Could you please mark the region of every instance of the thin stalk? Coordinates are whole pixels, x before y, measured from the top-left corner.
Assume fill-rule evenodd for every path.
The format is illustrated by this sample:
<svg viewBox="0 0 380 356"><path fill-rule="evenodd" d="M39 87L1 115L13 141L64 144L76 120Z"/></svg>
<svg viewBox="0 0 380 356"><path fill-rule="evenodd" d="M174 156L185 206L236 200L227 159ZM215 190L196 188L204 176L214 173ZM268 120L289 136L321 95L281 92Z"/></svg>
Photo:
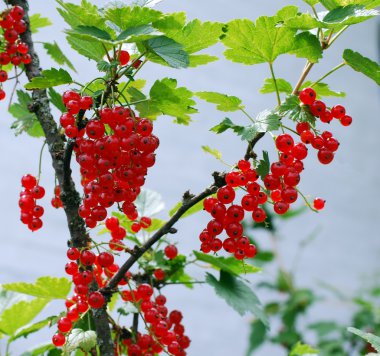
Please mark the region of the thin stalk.
<svg viewBox="0 0 380 356"><path fill-rule="evenodd" d="M271 63L269 63L269 65L272 77L275 87L277 99L278 105L281 105L281 100L279 91L276 78L275 75L273 67L273 64Z"/></svg>
<svg viewBox="0 0 380 356"><path fill-rule="evenodd" d="M297 94L300 88L308 75L314 64L308 61L306 64L304 69L292 93L293 94Z"/></svg>
<svg viewBox="0 0 380 356"><path fill-rule="evenodd" d="M47 140L45 140L41 148L39 156L39 163L38 178L37 180L39 183L41 175L42 171L42 160L43 152L47 142L45 141Z"/></svg>
<svg viewBox="0 0 380 356"><path fill-rule="evenodd" d="M312 87L314 86L333 73L341 68L347 64L344 62L342 62L342 63L338 65L328 72L323 76L316 81L311 84L310 87Z"/></svg>
<svg viewBox="0 0 380 356"><path fill-rule="evenodd" d="M93 92L92 90L88 89L88 86L97 80L103 80L105 83L106 81L105 79L101 77L98 77L94 79L89 82L81 89L81 91L82 95L85 91L87 89L92 92Z"/></svg>
<svg viewBox="0 0 380 356"><path fill-rule="evenodd" d="M338 31L334 37L327 43L327 47L330 47L343 33L347 30L349 26L348 25L344 27L339 31Z"/></svg>
<svg viewBox="0 0 380 356"><path fill-rule="evenodd" d="M290 128L289 127L282 124L281 123L281 127L286 129L287 130L288 130L298 135L300 134L296 131Z"/></svg>
<svg viewBox="0 0 380 356"><path fill-rule="evenodd" d="M254 125L255 121L242 107L241 107L239 107L239 108L248 118Z"/></svg>
<svg viewBox="0 0 380 356"><path fill-rule="evenodd" d="M311 205L307 198L305 196L299 189L295 188L297 191L301 196L304 200L307 206L313 211L317 213L318 213L318 210L314 209Z"/></svg>

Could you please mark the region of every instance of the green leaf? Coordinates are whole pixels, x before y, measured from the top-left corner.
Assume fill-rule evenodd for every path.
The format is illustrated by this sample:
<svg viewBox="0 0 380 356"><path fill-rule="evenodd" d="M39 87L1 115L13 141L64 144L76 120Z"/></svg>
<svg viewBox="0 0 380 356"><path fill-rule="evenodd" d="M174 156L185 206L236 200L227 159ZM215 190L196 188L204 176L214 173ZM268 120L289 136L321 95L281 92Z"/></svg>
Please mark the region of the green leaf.
<svg viewBox="0 0 380 356"><path fill-rule="evenodd" d="M364 56L359 53L349 49L346 49L343 54L343 58L348 65L356 71L360 72L368 77L372 79L380 86L380 66L379 64Z"/></svg>
<svg viewBox="0 0 380 356"><path fill-rule="evenodd" d="M153 217L151 225L147 228L143 230L149 232L154 232L158 230L163 227L166 223L166 221L160 219L154 218Z"/></svg>
<svg viewBox="0 0 380 356"><path fill-rule="evenodd" d="M189 55L189 67L196 67L201 65L205 65L212 62L219 60L219 58L215 56L213 56L206 54L202 54L198 55Z"/></svg>
<svg viewBox="0 0 380 356"><path fill-rule="evenodd" d="M202 150L205 152L210 154L216 158L216 159L221 160L222 160L222 156L221 152L216 149L213 149L208 146L202 146Z"/></svg>
<svg viewBox="0 0 380 356"><path fill-rule="evenodd" d="M224 299L229 305L241 315L248 313L254 314L267 328L269 327L268 320L256 295L245 283L231 274L222 270L220 272L220 279L218 280L210 273L206 273L206 282L214 288L217 295Z"/></svg>
<svg viewBox="0 0 380 356"><path fill-rule="evenodd" d="M129 102L129 103L133 102L132 97L128 90L124 90L127 89L132 89L133 92L134 88L139 96L141 92L141 94L143 99L146 99L145 95L140 91L144 88L146 84L146 80L141 79L137 79L129 83L123 82L118 85L118 92L122 92L123 94ZM118 100L123 103L125 102L124 98L120 96Z"/></svg>
<svg viewBox="0 0 380 356"><path fill-rule="evenodd" d="M260 321L259 320L255 320L255 321L251 323L250 327L249 344L246 356L249 356L258 348L265 342L266 332L266 328L264 324Z"/></svg>
<svg viewBox="0 0 380 356"><path fill-rule="evenodd" d="M313 6L317 4L318 2L319 4L319 0L303 0L304 2L311 6Z"/></svg>
<svg viewBox="0 0 380 356"><path fill-rule="evenodd" d="M323 19L323 23L328 25L329 29L336 26L344 26L356 24L367 20L380 14L377 10L367 10L364 6L360 5L352 5L354 4L336 8L329 12Z"/></svg>
<svg viewBox="0 0 380 356"><path fill-rule="evenodd" d="M61 68L59 70L52 68L48 70L43 70L40 77L34 77L30 82L25 85L25 88L29 90L38 89L44 89L65 84L72 84L73 80L68 72Z"/></svg>
<svg viewBox="0 0 380 356"><path fill-rule="evenodd" d="M65 299L70 291L71 289L71 282L66 278L61 278L46 276L37 279L35 283L23 283L25 282L7 284L1 285L4 289L37 297L41 298L50 299Z"/></svg>
<svg viewBox="0 0 380 356"><path fill-rule="evenodd" d="M17 330L31 322L42 310L46 305L49 301L45 299L40 299L38 298L31 301L22 301L17 303L13 305L2 313L0 321L0 331L10 336L13 336Z"/></svg>
<svg viewBox="0 0 380 356"><path fill-rule="evenodd" d="M308 328L316 332L319 338L322 338L332 333L341 332L343 328L336 323L327 321L328 322L317 322L309 325Z"/></svg>
<svg viewBox="0 0 380 356"><path fill-rule="evenodd" d="M323 28L324 24L309 13L301 13L294 17L289 19L285 22L285 26L289 28L300 30L309 30L317 28Z"/></svg>
<svg viewBox="0 0 380 356"><path fill-rule="evenodd" d="M276 81L279 92L282 93L291 94L293 89L291 84L287 81L283 79L277 77ZM272 78L266 78L264 83L260 90L260 93L265 94L276 92L276 88L274 82Z"/></svg>
<svg viewBox="0 0 380 356"><path fill-rule="evenodd" d="M33 137L43 137L44 133L40 124L35 114L29 111L29 106L32 102L31 96L27 93L21 90L17 90L18 103L14 103L10 106L9 111L16 120L12 123L11 128L15 130L15 134L18 135L24 132Z"/></svg>
<svg viewBox="0 0 380 356"><path fill-rule="evenodd" d="M337 91L330 89L329 85L328 84L320 82L314 85L313 84L313 88L317 93L317 98L328 97L332 96L337 97L344 97L347 95L343 92ZM311 81L307 81L302 85L301 89L309 87L312 83Z"/></svg>
<svg viewBox="0 0 380 356"><path fill-rule="evenodd" d="M318 354L319 351L306 344L302 344L301 342L298 342L292 349L290 352L289 356L298 356L314 354Z"/></svg>
<svg viewBox="0 0 380 356"><path fill-rule="evenodd" d="M222 122L215 126L209 130L218 134L222 133L229 129L232 129L235 133L240 134L244 131L245 127L243 126L239 126L234 124L229 118L225 118Z"/></svg>
<svg viewBox="0 0 380 356"><path fill-rule="evenodd" d="M89 42L89 41L71 36L67 36L67 40L71 47L80 54L84 56L89 59L91 59L97 62L103 59L103 58L106 53L102 44L102 43L93 42Z"/></svg>
<svg viewBox="0 0 380 356"><path fill-rule="evenodd" d="M281 118L279 115L268 110L265 110L259 113L254 123L246 127L240 132L237 134L241 135L242 140L252 141L259 133L270 132L279 129L280 125Z"/></svg>
<svg viewBox="0 0 380 356"><path fill-rule="evenodd" d="M160 36L158 37L152 38L145 42L145 46L148 50L156 55L166 62L170 66L174 68L185 68L189 66L189 57L187 53L183 50L183 46L175 41L165 36Z"/></svg>
<svg viewBox="0 0 380 356"><path fill-rule="evenodd" d="M247 19L238 19L227 23L227 32L222 41L228 49L224 53L226 58L234 62L250 65L267 62L272 64L279 55L287 53L293 49L295 44L295 37L296 30L282 26L278 26L278 21L283 20L276 17L267 17L263 16L258 18L255 24Z"/></svg>
<svg viewBox="0 0 380 356"><path fill-rule="evenodd" d="M48 92L50 98L50 102L59 110L63 113L66 112L66 108L64 104L63 103L61 94L54 90L54 88L50 88L49 87Z"/></svg>
<svg viewBox="0 0 380 356"><path fill-rule="evenodd" d="M113 293L110 301L107 305L107 307L111 313L115 308L116 306L120 295L118 293L114 293L114 295Z"/></svg>
<svg viewBox="0 0 380 356"><path fill-rule="evenodd" d="M322 48L319 41L317 37L309 32L303 32L296 35L294 45L294 47L288 52L295 55L300 58L306 58L313 63L317 63L319 59L323 58L322 52Z"/></svg>
<svg viewBox="0 0 380 356"><path fill-rule="evenodd" d="M139 25L141 26L130 27L125 30L119 34L115 41L123 41L127 39L128 37L132 37L126 42L131 42L144 41L149 39L153 37L162 35L162 33L158 31L150 25Z"/></svg>
<svg viewBox="0 0 380 356"><path fill-rule="evenodd" d="M122 31L135 27L149 24L160 19L163 13L146 7L134 6L135 7L127 6L122 7L111 7L107 8L104 15L106 20L110 21L119 27L120 31Z"/></svg>
<svg viewBox="0 0 380 356"><path fill-rule="evenodd" d="M358 329L352 327L348 327L347 329L349 332L354 334L360 337L365 340L372 345L373 348L379 353L380 353L380 337L377 336L370 333L366 333Z"/></svg>
<svg viewBox="0 0 380 356"><path fill-rule="evenodd" d="M80 38L88 40L99 40L103 43L103 40L107 42L112 42L112 38L109 32L95 26L87 26L81 25L76 27L74 27L73 30L66 31L71 35L78 35Z"/></svg>
<svg viewBox="0 0 380 356"><path fill-rule="evenodd" d="M38 14L34 14L29 17L30 21L30 28L32 33L37 33L40 28L46 27L52 25L51 21L47 18L43 17L41 17L41 15L37 13Z"/></svg>
<svg viewBox="0 0 380 356"><path fill-rule="evenodd" d="M22 300L25 300L26 298L25 296L0 289L0 316L3 312L3 311L7 309L12 305Z"/></svg>
<svg viewBox="0 0 380 356"><path fill-rule="evenodd" d="M43 45L48 55L50 55L53 60L57 63L61 65L66 65L75 72L75 68L71 62L63 52L55 41L53 42L55 43L50 43L44 42Z"/></svg>
<svg viewBox="0 0 380 356"><path fill-rule="evenodd" d="M26 326L22 328L13 336L10 339L12 342L17 339L22 337L26 338L31 334L40 330L51 323L53 319L57 319L54 315L53 317L49 317L36 323L31 324Z"/></svg>
<svg viewBox="0 0 380 356"><path fill-rule="evenodd" d="M71 331L63 348L63 351L69 353L74 351L78 348L80 348L87 352L91 350L97 343L96 332L92 330L85 331L81 329L76 328Z"/></svg>
<svg viewBox="0 0 380 356"><path fill-rule="evenodd" d="M155 82L150 91L150 98L149 102L136 105L137 110L139 110L140 114L145 117L152 117L154 118L160 114L171 116L176 118L175 123L187 125L191 122L190 114L196 113L198 111L193 107L197 103L192 99L193 93L185 87L177 87L177 82L175 79L165 78Z"/></svg>
<svg viewBox="0 0 380 356"><path fill-rule="evenodd" d="M263 151L263 159L261 160L260 161L256 169L257 174L262 178L260 179L264 179L267 174L268 174L270 170L270 166L269 155L267 151Z"/></svg>
<svg viewBox="0 0 380 356"><path fill-rule="evenodd" d="M249 264L245 264L243 261L239 261L232 257L224 258L226 257L217 257L195 251L193 251L194 255L196 256L197 260L208 263L214 268L219 269L217 270L222 270L231 274L236 275L251 273L258 273L261 269Z"/></svg>
<svg viewBox="0 0 380 356"><path fill-rule="evenodd" d="M193 54L205 49L216 44L219 40L219 38L222 34L223 23L213 22L202 22L198 19L194 19L185 25L186 16L185 18L182 13L178 13L175 17L165 19L167 20L154 23L154 26L164 33L168 37L183 45L184 50L189 54Z"/></svg>
<svg viewBox="0 0 380 356"><path fill-rule="evenodd" d="M303 104L301 107L299 97L295 95L289 95L281 104L277 110L278 114L282 117L287 116L290 120L296 121L307 122L313 126L315 126L316 119L311 113L309 108Z"/></svg>
<svg viewBox="0 0 380 356"><path fill-rule="evenodd" d="M51 351L58 350L51 342L49 343L38 346L32 350L22 353L21 356L40 356L45 355L45 354L47 351ZM46 354L48 356L52 355L53 356L53 354L49 352L50 353Z"/></svg>
<svg viewBox="0 0 380 356"><path fill-rule="evenodd" d="M245 107L241 105L242 101L238 97L234 96L230 96L223 94L215 92L209 92L205 91L203 92L199 92L195 93L195 95L204 100L210 103L216 104L218 110L226 112L231 112L239 110Z"/></svg>

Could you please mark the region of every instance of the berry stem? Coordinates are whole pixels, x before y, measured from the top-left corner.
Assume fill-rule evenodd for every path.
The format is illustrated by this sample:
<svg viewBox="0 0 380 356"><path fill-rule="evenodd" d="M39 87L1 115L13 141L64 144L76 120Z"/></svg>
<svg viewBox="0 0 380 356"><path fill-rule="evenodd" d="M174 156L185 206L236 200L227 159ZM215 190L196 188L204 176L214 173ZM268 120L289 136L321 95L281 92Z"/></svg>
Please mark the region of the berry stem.
<svg viewBox="0 0 380 356"><path fill-rule="evenodd" d="M42 171L42 160L43 152L47 142L45 141L47 140L45 140L40 150L39 159L39 165L38 176L37 180L39 183L41 175Z"/></svg>
<svg viewBox="0 0 380 356"><path fill-rule="evenodd" d="M344 33L349 27L349 25L345 26L341 29L341 30L337 32L335 36L331 39L330 40L327 44L327 47L329 47Z"/></svg>
<svg viewBox="0 0 380 356"><path fill-rule="evenodd" d="M345 61L344 63L343 61L342 63L338 65L328 72L323 76L316 81L311 84L310 87L312 87L314 86L333 73L346 65Z"/></svg>
<svg viewBox="0 0 380 356"><path fill-rule="evenodd" d="M248 118L254 125L255 123L255 121L248 113L243 107L239 107L239 108Z"/></svg>
<svg viewBox="0 0 380 356"><path fill-rule="evenodd" d="M304 200L307 206L313 211L317 213L318 213L318 210L317 210L313 208L308 200L304 194L297 188L295 188L297 191L301 196Z"/></svg>
<svg viewBox="0 0 380 356"><path fill-rule="evenodd" d="M303 83L308 75L314 64L308 61L305 66L303 71L292 93L294 95L296 95L301 87Z"/></svg>
<svg viewBox="0 0 380 356"><path fill-rule="evenodd" d="M278 105L281 105L281 100L279 91L276 78L275 75L273 67L273 65L270 61L269 65L272 77L275 87L277 99Z"/></svg>

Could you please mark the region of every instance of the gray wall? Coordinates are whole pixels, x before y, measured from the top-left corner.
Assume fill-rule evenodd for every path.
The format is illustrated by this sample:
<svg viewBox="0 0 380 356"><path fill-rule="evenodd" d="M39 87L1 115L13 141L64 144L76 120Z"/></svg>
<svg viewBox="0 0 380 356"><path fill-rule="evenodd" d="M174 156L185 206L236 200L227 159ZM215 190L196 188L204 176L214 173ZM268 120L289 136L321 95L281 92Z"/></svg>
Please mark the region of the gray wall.
<svg viewBox="0 0 380 356"><path fill-rule="evenodd" d="M305 194L327 198L327 208L320 214L308 213L283 225L279 245L284 265L291 266L299 242L318 227L318 237L304 254L299 264L298 282L302 285L314 285L322 281L333 285L344 293L349 293L374 280L379 271L377 262L380 250L378 201L379 197L378 135L380 131L378 87L372 82L347 68L328 79L332 87L348 92L347 98L339 101L347 106L354 119L353 125L348 129L334 124L332 129L342 145L333 164L327 167L318 164L315 156L308 158L300 187ZM2 247L0 251L0 282L31 281L42 275L64 276L65 251L68 235L63 212L48 207L53 191L54 179L51 175L49 154L44 155L42 184L47 188L47 196L43 203L47 208L44 218L45 227L37 233L30 233L19 221L18 196L20 188L19 179L25 173L38 174L38 155L42 142L25 136L16 138L9 129L12 119L6 110L6 103L1 103L2 116L0 122L0 164L2 175L0 188L1 206L0 220ZM240 159L245 147L239 139L228 133L221 136L211 134L208 129L223 119L223 115L207 105L199 104L200 112L190 127L174 126L168 118L160 118L155 128L161 141L156 165L149 174L146 186L161 193L170 209L187 189L197 193L211 182L210 171L225 169L215 160L201 151L200 146L206 144L222 151L225 161L233 163ZM242 318L228 307L206 285L190 292L183 287L167 287L170 307L184 310L185 325L192 340L189 355L243 355L246 348L249 317ZM179 83L195 91L202 90L218 91L240 97L253 115L264 109L275 106L275 97L258 95L258 90L269 73L267 66L244 67L222 59L206 67L179 71L149 65L140 73L152 83L157 77L175 76ZM239 17L255 18L264 14L271 15L287 1L268 1L184 0L163 2L158 8L167 11L187 11L189 19L197 17L203 20L226 21ZM351 48L375 59L378 54L377 21L373 20L347 32L321 63L313 70L311 78L315 79L340 62L340 56L344 48ZM39 41L58 41L78 69L78 81L85 81L95 75L95 65L79 57L64 44L64 36L60 32L65 26L55 9L55 1L31 1L32 12L39 12L52 19L54 27L44 29L34 37ZM174 237L181 240L180 248L183 254L199 247L198 234L207 220L203 213L196 218L188 218L178 224L179 233ZM329 300L313 311L307 319L316 320L324 316L347 322L351 308ZM275 65L276 74L294 83L303 67L303 60L283 57ZM13 350L16 356L35 343L49 339L51 334L36 335L25 341L21 340ZM263 349L256 355L284 355L280 349ZM56 66L48 57L42 55L42 67ZM221 56L223 49L219 44L210 51ZM269 245L265 233L258 236L264 246ZM53 313L62 305L56 303L47 311ZM272 271L263 271L263 278L272 278ZM259 147L266 148L272 143L264 139ZM302 0L292 2L304 9ZM235 115L235 120L244 124L243 118ZM259 297L265 300L268 296L259 291ZM200 279L204 271L195 270ZM252 276L252 282L261 277ZM104 1L92 1L103 5Z"/></svg>

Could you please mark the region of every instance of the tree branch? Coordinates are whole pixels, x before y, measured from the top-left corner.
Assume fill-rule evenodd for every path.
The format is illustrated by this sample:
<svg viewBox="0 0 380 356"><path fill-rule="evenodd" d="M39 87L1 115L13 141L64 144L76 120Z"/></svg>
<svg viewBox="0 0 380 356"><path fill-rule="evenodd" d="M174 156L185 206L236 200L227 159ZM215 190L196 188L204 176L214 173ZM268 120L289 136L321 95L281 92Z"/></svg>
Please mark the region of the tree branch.
<svg viewBox="0 0 380 356"><path fill-rule="evenodd" d="M188 191L185 193L182 205L166 224L162 227L145 243L139 248L136 247L133 254L129 258L120 268L118 271L101 291L106 295L112 294L120 281L124 278L125 274L143 254L147 251L166 234L170 233L174 224L192 207L196 204L212 194L216 193L217 189L225 185L225 175L218 172L213 173L214 183L197 196L191 196Z"/></svg>
<svg viewBox="0 0 380 356"><path fill-rule="evenodd" d="M71 176L70 162L72 150L68 149L65 155L65 146L64 139L60 133L51 112L48 96L46 90L32 90L32 100L31 111L35 113L41 125L44 132L51 157L53 167L61 189L61 199L63 203L70 233L70 245L77 247L85 247L90 242L83 219L78 214L78 210L81 200ZM24 20L27 25L27 30L21 36L22 41L28 45L29 53L32 58L31 63L25 66L25 72L29 81L41 75L40 61L38 55L35 51L30 29L29 8L28 0L5 0L9 5L16 6L20 6L25 10ZM102 356L114 356L113 344L106 309L104 308L93 311L94 318L98 339L98 343ZM94 289L98 289L98 285L94 285Z"/></svg>

